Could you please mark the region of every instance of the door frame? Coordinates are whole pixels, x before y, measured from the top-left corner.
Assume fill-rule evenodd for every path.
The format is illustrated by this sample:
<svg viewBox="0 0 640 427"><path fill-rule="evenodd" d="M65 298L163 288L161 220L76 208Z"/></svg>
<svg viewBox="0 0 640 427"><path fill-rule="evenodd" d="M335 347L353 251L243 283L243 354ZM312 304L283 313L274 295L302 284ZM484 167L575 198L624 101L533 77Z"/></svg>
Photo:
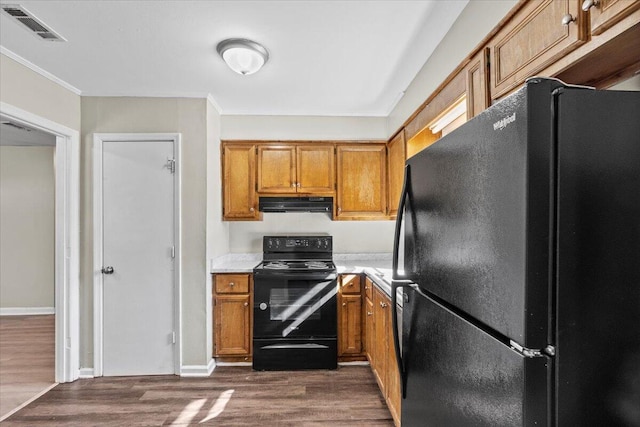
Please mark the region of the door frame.
<svg viewBox="0 0 640 427"><path fill-rule="evenodd" d="M103 214L102 151L104 142L131 141L145 141L172 142L174 146L175 172L174 187L174 236L175 254L174 277L174 330L176 334L176 341L174 349L174 374L180 373L182 349L181 331L181 207L181 133L94 133L93 138L93 279L94 363L94 377L103 376L103 330L104 326L103 297L103 276L101 272L103 255Z"/></svg>
<svg viewBox="0 0 640 427"><path fill-rule="evenodd" d="M27 126L55 135L56 139L55 150L55 214L54 274L55 334L55 382L72 382L79 378L80 368L80 333L79 278L80 255L79 246L79 190L80 154L79 131L6 103L0 101L0 113L15 122Z"/></svg>

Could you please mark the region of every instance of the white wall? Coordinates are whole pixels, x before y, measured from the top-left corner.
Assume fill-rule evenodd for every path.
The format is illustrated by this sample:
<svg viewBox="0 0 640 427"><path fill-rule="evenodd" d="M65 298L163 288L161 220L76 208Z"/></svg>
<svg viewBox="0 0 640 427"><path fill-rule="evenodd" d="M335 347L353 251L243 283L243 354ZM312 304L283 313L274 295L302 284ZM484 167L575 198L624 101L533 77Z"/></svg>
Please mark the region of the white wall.
<svg viewBox="0 0 640 427"><path fill-rule="evenodd" d="M206 365L212 356L207 350L208 333L206 327L209 301L206 284L209 279L206 259L207 241L206 219L207 206L207 99L167 98L87 97L82 97L82 157L81 186L82 201L81 212L81 241L82 253L81 276L81 324L82 330L81 367L93 366L92 278L93 274L92 242L92 139L94 133L169 133L178 132L182 134L182 197L181 201L182 217L182 321L183 365Z"/></svg>
<svg viewBox="0 0 640 427"><path fill-rule="evenodd" d="M297 234L310 233L326 233L333 236L334 253L387 253L393 250L393 236L395 221L331 221L328 215L320 213L264 213L262 222L251 221L235 222L230 222L230 248L232 253L257 253L262 252L262 235L293 233Z"/></svg>
<svg viewBox="0 0 640 427"><path fill-rule="evenodd" d="M80 130L80 96L46 78L5 55L0 53L0 101L14 106L75 130Z"/></svg>
<svg viewBox="0 0 640 427"><path fill-rule="evenodd" d="M54 166L54 146L0 146L0 310L8 308L54 308L54 195L55 189Z"/></svg>
<svg viewBox="0 0 640 427"><path fill-rule="evenodd" d="M387 140L386 117L334 117L312 116L248 116L222 115L221 120L221 139L226 140L246 139L251 140L343 140L347 139L362 140Z"/></svg>

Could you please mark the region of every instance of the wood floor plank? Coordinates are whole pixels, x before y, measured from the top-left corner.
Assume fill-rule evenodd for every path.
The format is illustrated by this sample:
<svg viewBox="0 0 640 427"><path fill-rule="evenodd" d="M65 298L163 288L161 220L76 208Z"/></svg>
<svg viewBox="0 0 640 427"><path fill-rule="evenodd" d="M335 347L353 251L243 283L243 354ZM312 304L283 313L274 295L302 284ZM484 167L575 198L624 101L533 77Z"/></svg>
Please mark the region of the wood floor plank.
<svg viewBox="0 0 640 427"><path fill-rule="evenodd" d="M126 377L86 379L59 385L37 400L5 420L3 426L149 426L186 426L190 425L209 426L333 426L393 426L393 421L368 366L344 366L332 371L255 372L249 367L225 366L216 368L209 378L182 378L175 376Z"/></svg>
<svg viewBox="0 0 640 427"><path fill-rule="evenodd" d="M0 419L15 409L54 384L54 365L55 317L51 315L39 315L35 316L0 316Z"/></svg>

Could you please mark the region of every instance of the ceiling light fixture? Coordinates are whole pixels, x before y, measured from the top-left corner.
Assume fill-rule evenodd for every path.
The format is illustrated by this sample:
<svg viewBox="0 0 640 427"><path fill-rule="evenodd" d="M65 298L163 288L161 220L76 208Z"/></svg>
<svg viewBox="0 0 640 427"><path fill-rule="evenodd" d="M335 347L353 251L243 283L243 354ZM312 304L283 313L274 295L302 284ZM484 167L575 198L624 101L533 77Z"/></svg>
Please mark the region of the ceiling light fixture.
<svg viewBox="0 0 640 427"><path fill-rule="evenodd" d="M250 40L238 38L222 40L217 46L217 51L230 68L237 73L244 75L252 74L258 71L269 59L269 55L267 51L262 45Z"/></svg>

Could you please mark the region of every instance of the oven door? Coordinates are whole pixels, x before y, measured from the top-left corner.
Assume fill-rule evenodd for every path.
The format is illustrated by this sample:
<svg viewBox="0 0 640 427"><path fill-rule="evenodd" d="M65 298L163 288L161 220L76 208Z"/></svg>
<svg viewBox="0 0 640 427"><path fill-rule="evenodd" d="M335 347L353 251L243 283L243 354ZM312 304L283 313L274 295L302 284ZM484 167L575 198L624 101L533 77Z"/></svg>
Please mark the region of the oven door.
<svg viewBox="0 0 640 427"><path fill-rule="evenodd" d="M261 272L254 274L254 338L306 338L315 337L320 338L337 336L337 277L335 273L302 272L298 273L270 272Z"/></svg>

